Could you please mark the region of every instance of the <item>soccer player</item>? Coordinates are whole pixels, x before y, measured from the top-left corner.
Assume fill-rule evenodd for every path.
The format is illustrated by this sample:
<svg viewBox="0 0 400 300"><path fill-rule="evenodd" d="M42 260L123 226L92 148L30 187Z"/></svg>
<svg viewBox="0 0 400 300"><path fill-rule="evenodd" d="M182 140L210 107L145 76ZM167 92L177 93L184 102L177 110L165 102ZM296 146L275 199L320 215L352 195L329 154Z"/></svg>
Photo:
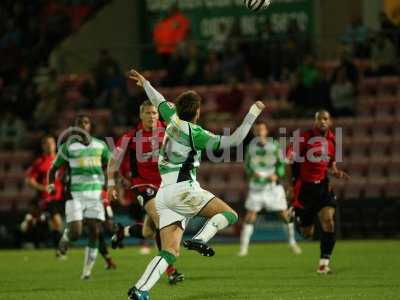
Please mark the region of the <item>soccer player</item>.
<svg viewBox="0 0 400 300"><path fill-rule="evenodd" d="M131 185L139 203L143 208L146 214L143 224L137 223L131 226L123 227L119 224L116 232L112 238L112 247L115 248L119 246L124 238L130 236L138 238L155 238L158 249L161 251L161 244L159 228L159 217L156 211L155 200L155 196L160 185L161 179L157 163L160 149L165 133L165 124L159 120L159 115L156 107L150 101L145 100L140 107L140 121L137 126L122 136L122 137L117 143L117 151L126 158L123 162L121 168L121 172ZM170 284L174 284L184 279L184 275L178 272L172 264L167 269L167 275ZM115 174L117 173L112 171L108 173L108 178L109 194L111 198L116 194L115 185ZM122 147L127 147L127 152L122 154ZM112 158L109 164L115 166L115 162Z"/></svg>
<svg viewBox="0 0 400 300"><path fill-rule="evenodd" d="M46 135L41 139L41 143L43 154L38 158L34 162L29 168L26 173L26 181L27 185L37 191L39 195L38 205L41 210L46 212L49 216L49 221L48 221L51 232L51 236L53 244L56 250L56 255L59 259L64 257L58 252L58 243L61 237L63 226L62 214L63 208L63 186L61 178L61 172L58 172L54 181L55 187L55 192L51 194L47 192L48 179L47 175L56 156L56 145L55 138L50 135Z"/></svg>
<svg viewBox="0 0 400 300"><path fill-rule="evenodd" d="M301 254L301 249L297 244L295 238L294 225L289 215L288 210L285 192L283 187L279 181L283 179L285 175L285 162L279 143L268 136L268 128L266 123L262 122L257 122L253 128L253 133L255 138L250 144L245 156L245 162L246 174L249 181L249 193L245 203L246 213L241 235L240 244L241 242L239 256L246 256L248 253L248 249L251 236L254 230L254 225L258 213L264 208L268 211L277 212L279 216L288 226L288 238L289 246L295 254Z"/></svg>
<svg viewBox="0 0 400 300"><path fill-rule="evenodd" d="M102 225L104 225L100 228L99 239L99 251L106 263L106 270L116 269L116 264L109 253L106 240L106 234L113 232L114 224L113 219L114 215L108 195L106 190L103 190L101 196L103 202L105 214L105 220Z"/></svg>
<svg viewBox="0 0 400 300"><path fill-rule="evenodd" d="M67 225L59 244L59 250L62 254L66 253L69 242L75 241L82 233L83 219L89 228L89 241L88 245L85 249L85 256L83 269L81 279L89 279L98 253L98 244L100 228L105 219L104 207L102 201L101 194L105 184L105 174L103 170L107 165L111 155L107 145L102 141L91 136L91 121L89 117L85 115L78 115L75 119L75 128L67 142L61 145L54 162L49 172L49 183L48 190L53 193L55 188L54 184L56 171L63 166L67 166L70 173L69 191L71 195L66 201L65 213Z"/></svg>
<svg viewBox="0 0 400 300"><path fill-rule="evenodd" d="M257 117L265 107L263 103L259 101L252 105L242 124L229 136L217 136L196 125L200 115L200 97L195 91L187 91L178 96L175 107L153 88L149 82L137 71L131 70L129 77L137 82L137 85L143 87L149 99L158 110L168 125L161 150L158 163L162 181L156 196L156 207L159 218L162 249L156 257L152 260L139 280L128 292L129 299L149 299L149 290L153 287L170 264L174 263L179 253L180 245L187 219L197 215L209 219L199 232L190 240L186 240L183 244L187 249L196 251L205 256L213 256L215 252L208 244L209 240L219 231L237 222L238 217L236 212L222 200L216 197L211 193L201 188L196 179L196 172L199 166L202 151L223 149L240 144L248 133Z"/></svg>
<svg viewBox="0 0 400 300"><path fill-rule="evenodd" d="M329 264L335 244L335 212L337 203L336 198L330 186L328 177L329 173L333 176L340 179L348 179L349 175L337 168L335 158L335 136L331 129L332 123L331 117L329 112L325 110L320 110L315 115L314 128L303 133L299 137L295 137L288 149L287 156L288 161L293 164L293 168L295 180L293 191L290 192L293 195L292 204L295 210L295 220L305 237L312 237L314 232L314 218L317 216L321 225L320 246L320 259L317 273L322 274L328 274L330 270ZM290 174L290 168L287 169Z"/></svg>

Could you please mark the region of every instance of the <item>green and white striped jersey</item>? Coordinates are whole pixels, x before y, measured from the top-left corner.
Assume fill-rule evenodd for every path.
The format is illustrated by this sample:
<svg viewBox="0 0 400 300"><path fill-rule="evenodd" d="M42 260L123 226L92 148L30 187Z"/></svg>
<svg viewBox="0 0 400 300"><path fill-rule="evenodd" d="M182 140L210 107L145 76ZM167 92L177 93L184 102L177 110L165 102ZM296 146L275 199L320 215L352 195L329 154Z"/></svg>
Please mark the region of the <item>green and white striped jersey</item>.
<svg viewBox="0 0 400 300"><path fill-rule="evenodd" d="M69 166L70 178L70 191L73 197L85 196L86 197L97 197L105 185L105 173L103 167L106 166L111 156L110 151L106 143L98 139L92 137L89 145L85 145L77 141L68 142L61 145L52 167L57 169L64 165Z"/></svg>
<svg viewBox="0 0 400 300"><path fill-rule="evenodd" d="M249 182L251 188L259 188L268 184L270 181L267 177L274 175L274 174L281 178L285 176L285 162L278 142L268 139L267 143L263 144L259 142L255 143L251 143L248 148L245 157L245 167ZM260 175L256 177L256 173Z"/></svg>
<svg viewBox="0 0 400 300"><path fill-rule="evenodd" d="M158 162L159 169L162 179L162 184L165 185L188 180L196 180L197 169L199 168L201 159L201 152L206 149L211 149L216 150L220 147L221 136L212 133L195 124L179 119L174 106L170 103L165 101L160 104L158 108L161 115L168 124L165 135Z"/></svg>

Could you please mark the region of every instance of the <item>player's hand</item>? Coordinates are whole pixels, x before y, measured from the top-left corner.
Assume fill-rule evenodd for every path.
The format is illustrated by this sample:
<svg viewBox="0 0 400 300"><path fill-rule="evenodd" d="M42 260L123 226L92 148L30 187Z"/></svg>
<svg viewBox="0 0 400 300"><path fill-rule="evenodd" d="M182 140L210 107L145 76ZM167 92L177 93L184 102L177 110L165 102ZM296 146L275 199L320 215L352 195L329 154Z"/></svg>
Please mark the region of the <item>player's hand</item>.
<svg viewBox="0 0 400 300"><path fill-rule="evenodd" d="M144 76L142 75L137 71L133 69L131 69L128 73L128 78L134 80L138 86L143 87L146 80Z"/></svg>
<svg viewBox="0 0 400 300"><path fill-rule="evenodd" d="M50 195L54 195L56 191L55 184L50 184L48 185L47 185L46 189L47 193L52 194Z"/></svg>
<svg viewBox="0 0 400 300"><path fill-rule="evenodd" d="M108 187L107 192L108 196L111 201L115 201L118 200L119 196L118 198L118 192L115 186L110 186L112 187Z"/></svg>
<svg viewBox="0 0 400 300"><path fill-rule="evenodd" d="M333 168L332 174L335 178L349 180L350 178L350 176L345 172L339 169L335 168L334 170Z"/></svg>
<svg viewBox="0 0 400 300"><path fill-rule="evenodd" d="M258 108L261 110L264 110L266 106L262 101L256 101L255 104L257 107Z"/></svg>

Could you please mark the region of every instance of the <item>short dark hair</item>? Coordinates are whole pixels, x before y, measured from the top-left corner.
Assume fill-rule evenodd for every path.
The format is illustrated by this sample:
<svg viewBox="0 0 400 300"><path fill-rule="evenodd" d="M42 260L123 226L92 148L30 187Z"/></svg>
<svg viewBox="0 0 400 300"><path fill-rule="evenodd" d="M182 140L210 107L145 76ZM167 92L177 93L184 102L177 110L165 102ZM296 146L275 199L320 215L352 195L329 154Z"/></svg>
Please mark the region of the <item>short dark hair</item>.
<svg viewBox="0 0 400 300"><path fill-rule="evenodd" d="M154 106L154 104L152 104L150 100L145 100L140 106L140 113L142 113L145 106L146 107Z"/></svg>
<svg viewBox="0 0 400 300"><path fill-rule="evenodd" d="M91 123L91 120L88 114L82 113L78 113L75 117L74 122L75 127L78 123L78 122L84 118L88 118Z"/></svg>
<svg viewBox="0 0 400 300"><path fill-rule="evenodd" d="M316 119L322 114L328 114L330 118L330 116L331 116L328 110L324 109L319 109L321 110L318 110L315 114L314 118Z"/></svg>
<svg viewBox="0 0 400 300"><path fill-rule="evenodd" d="M176 106L177 113L180 119L186 121L191 121L194 119L201 104L201 98L200 96L197 92L190 90L181 94L177 97Z"/></svg>
<svg viewBox="0 0 400 300"><path fill-rule="evenodd" d="M53 135L49 134L45 134L45 135L41 137L41 143L43 143L48 139L54 139L55 141L55 137Z"/></svg>

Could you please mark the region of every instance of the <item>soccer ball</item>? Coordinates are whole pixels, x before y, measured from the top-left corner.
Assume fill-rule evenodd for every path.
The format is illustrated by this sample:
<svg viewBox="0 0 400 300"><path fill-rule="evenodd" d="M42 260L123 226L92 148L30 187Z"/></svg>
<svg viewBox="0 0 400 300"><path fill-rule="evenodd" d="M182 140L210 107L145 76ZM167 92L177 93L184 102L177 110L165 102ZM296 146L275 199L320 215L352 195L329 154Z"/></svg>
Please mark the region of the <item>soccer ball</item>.
<svg viewBox="0 0 400 300"><path fill-rule="evenodd" d="M253 11L259 11L265 9L269 7L272 1L273 0L245 0L244 3L248 9L249 9Z"/></svg>

